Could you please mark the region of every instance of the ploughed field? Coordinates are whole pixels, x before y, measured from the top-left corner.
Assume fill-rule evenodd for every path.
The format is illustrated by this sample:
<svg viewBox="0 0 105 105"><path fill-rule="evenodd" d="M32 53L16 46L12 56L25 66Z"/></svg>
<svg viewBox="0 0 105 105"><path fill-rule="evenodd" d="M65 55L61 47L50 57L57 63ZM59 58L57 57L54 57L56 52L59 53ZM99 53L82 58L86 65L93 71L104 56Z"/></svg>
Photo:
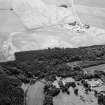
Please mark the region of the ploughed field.
<svg viewBox="0 0 105 105"><path fill-rule="evenodd" d="M0 63L0 105L25 105L23 104L30 105L75 105L77 104L82 105L86 104L87 105L105 105L105 82L105 70L104 72L105 64L105 45L96 45L94 46L87 47L73 48L56 48L50 49L50 48L42 50L19 52L15 53L15 58L17 58L13 61L3 62Z"/></svg>

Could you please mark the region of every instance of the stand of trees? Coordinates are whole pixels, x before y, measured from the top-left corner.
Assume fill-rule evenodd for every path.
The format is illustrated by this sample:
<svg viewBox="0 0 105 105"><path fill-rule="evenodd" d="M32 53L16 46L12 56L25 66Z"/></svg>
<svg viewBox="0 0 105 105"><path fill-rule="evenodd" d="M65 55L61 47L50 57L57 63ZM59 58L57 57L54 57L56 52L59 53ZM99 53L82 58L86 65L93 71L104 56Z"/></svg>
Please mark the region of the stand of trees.
<svg viewBox="0 0 105 105"><path fill-rule="evenodd" d="M22 83L29 83L33 80L45 78L48 81L54 81L56 76L59 76L64 78L68 77L72 77L77 81L88 78L95 78L93 77L102 78L100 79L104 80L105 73L103 72L98 72L100 73L95 72L95 75L86 75L82 69L88 67L105 63L105 45L101 45L97 46L84 47L76 48L56 48L50 49L50 48L42 50L32 51L28 51L15 53L16 60L13 61L3 62L0 63L0 105L23 105L24 95L24 91L19 88ZM53 88L52 86L51 91L49 87L49 93L47 94L46 95L46 99L51 100L52 100L52 97L59 93L59 89L56 89L54 86ZM68 63L72 64L72 62L79 62L78 65L74 65L74 66L66 64ZM66 91L68 87L71 84L67 84L66 88L64 88L64 91ZM78 90L75 90L75 94L79 95L78 94ZM45 101L44 103L46 103L43 105L48 105ZM51 103L50 105L52 105L52 101ZM101 76L98 75L101 74Z"/></svg>

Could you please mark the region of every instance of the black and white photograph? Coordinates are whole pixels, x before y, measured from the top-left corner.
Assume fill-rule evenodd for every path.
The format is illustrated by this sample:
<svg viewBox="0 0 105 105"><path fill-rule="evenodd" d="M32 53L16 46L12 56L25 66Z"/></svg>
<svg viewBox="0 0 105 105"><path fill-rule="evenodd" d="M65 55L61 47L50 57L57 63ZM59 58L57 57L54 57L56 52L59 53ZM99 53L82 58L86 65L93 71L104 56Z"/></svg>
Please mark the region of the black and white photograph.
<svg viewBox="0 0 105 105"><path fill-rule="evenodd" d="M0 0L0 105L105 105L105 0Z"/></svg>

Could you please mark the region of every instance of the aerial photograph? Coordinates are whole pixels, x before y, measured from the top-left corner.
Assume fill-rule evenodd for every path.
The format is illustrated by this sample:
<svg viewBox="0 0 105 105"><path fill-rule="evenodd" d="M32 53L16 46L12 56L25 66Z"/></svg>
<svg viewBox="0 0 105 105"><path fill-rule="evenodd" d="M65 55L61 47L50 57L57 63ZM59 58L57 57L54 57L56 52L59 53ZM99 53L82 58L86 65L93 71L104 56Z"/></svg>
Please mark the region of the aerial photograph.
<svg viewBox="0 0 105 105"><path fill-rule="evenodd" d="M105 0L0 0L0 105L105 105Z"/></svg>

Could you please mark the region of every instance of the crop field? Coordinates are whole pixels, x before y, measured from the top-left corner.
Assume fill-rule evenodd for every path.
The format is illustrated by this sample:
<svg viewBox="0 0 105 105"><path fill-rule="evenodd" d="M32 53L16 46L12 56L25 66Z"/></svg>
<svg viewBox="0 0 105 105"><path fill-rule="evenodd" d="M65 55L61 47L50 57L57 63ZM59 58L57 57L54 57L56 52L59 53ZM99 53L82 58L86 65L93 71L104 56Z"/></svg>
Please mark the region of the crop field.
<svg viewBox="0 0 105 105"><path fill-rule="evenodd" d="M89 68L85 68L84 71L86 71L90 73L92 73L96 70L100 71L104 71L105 73L105 64L102 64L102 65L90 67Z"/></svg>
<svg viewBox="0 0 105 105"><path fill-rule="evenodd" d="M104 20L105 16L104 17L105 13L105 10L100 8L104 8L105 6L105 0L99 1L101 0L74 0L74 2L76 6L77 13L81 19L84 23L88 23L88 24L97 26L98 24L98 27L104 28L105 24ZM24 30L24 27L17 16L14 16L16 15L8 10L12 7L11 0L0 0L0 32L7 32L20 31ZM58 1L59 1L59 4L61 3L65 3L65 1L67 5L68 0L59 0L53 0L55 1L50 3L52 3L57 2L58 4ZM43 0L46 1L48 2L48 0ZM97 14L98 16L95 15ZM93 8L94 7L96 8Z"/></svg>
<svg viewBox="0 0 105 105"><path fill-rule="evenodd" d="M74 0L75 2L75 4L79 4L84 5L96 7L105 7L105 0L99 1L101 0Z"/></svg>
<svg viewBox="0 0 105 105"><path fill-rule="evenodd" d="M79 17L83 23L88 24L91 26L94 26L99 28L103 28L104 30L105 24L105 20L104 22L105 16L105 8L103 7L95 7L89 6L79 5L74 6L76 7L76 11Z"/></svg>

